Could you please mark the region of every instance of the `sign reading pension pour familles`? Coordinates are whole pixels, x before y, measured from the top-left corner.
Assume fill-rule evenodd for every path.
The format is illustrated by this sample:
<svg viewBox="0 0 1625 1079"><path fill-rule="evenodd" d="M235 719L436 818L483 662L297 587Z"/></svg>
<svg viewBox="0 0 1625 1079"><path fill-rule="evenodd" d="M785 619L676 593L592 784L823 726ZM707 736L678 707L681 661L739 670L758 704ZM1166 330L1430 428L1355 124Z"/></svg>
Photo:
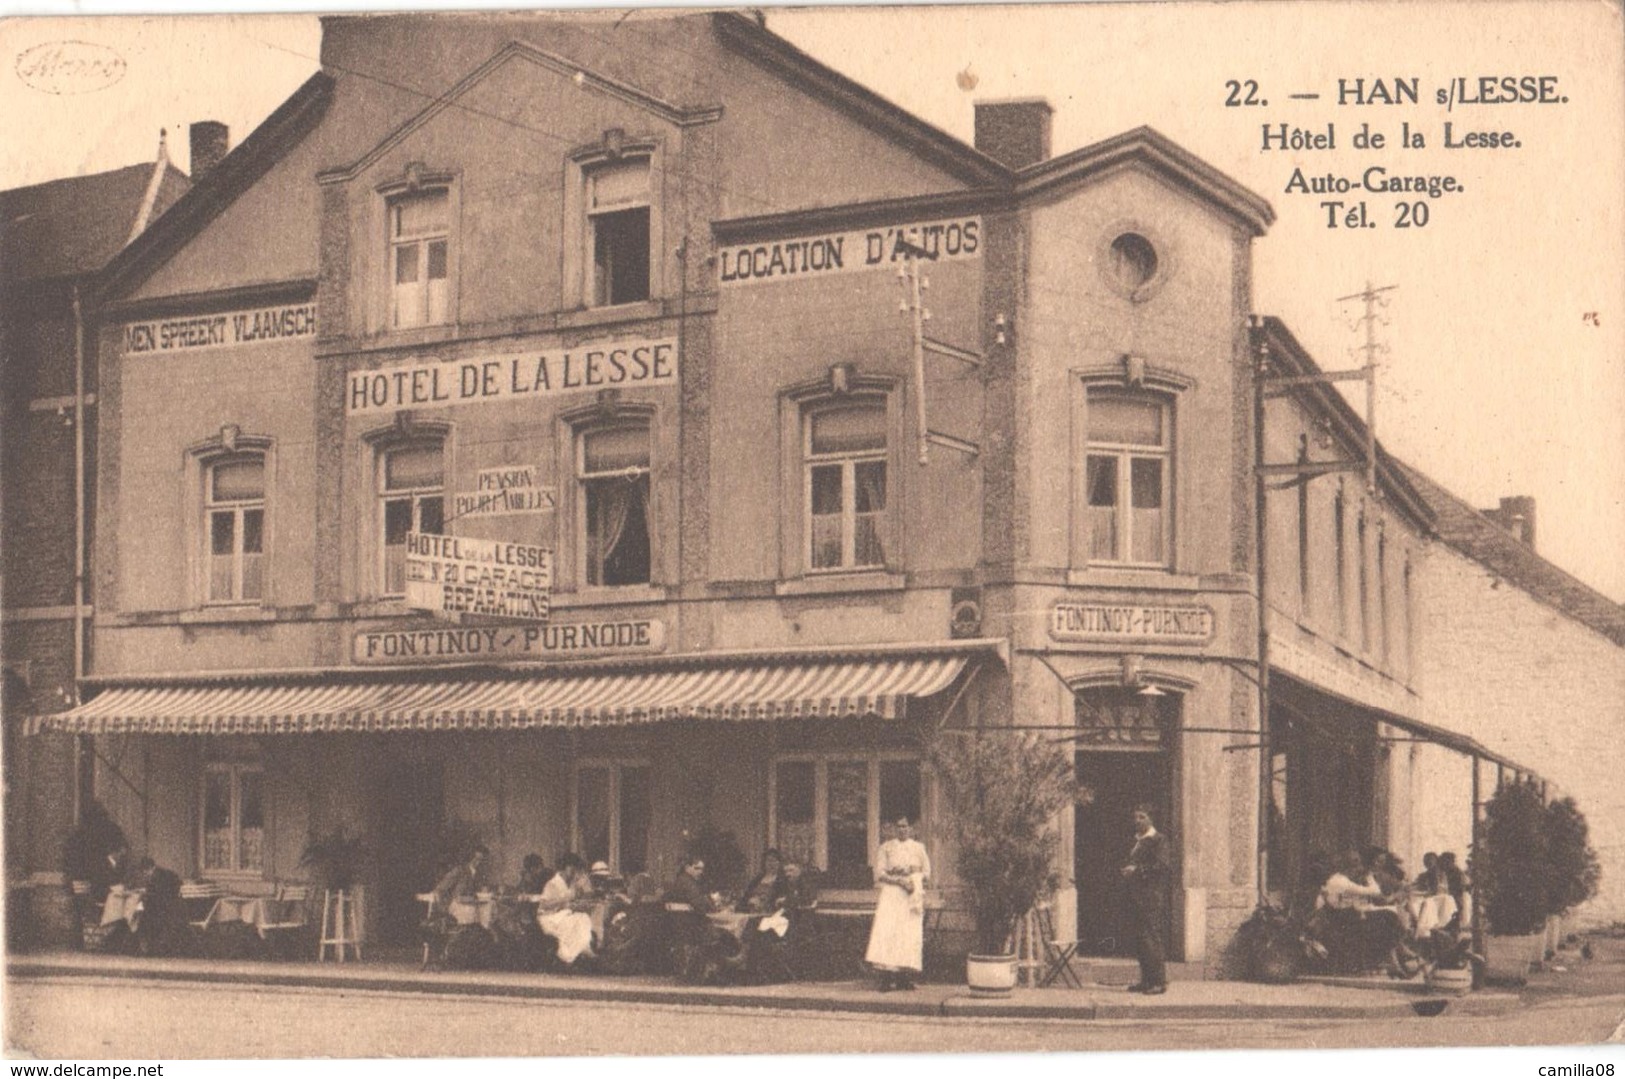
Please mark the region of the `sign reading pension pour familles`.
<svg viewBox="0 0 1625 1079"><path fill-rule="evenodd" d="M577 392L676 384L679 376L676 338L592 344L565 349L470 357L452 361L400 365L349 373L346 389L346 412L352 415L415 408L448 406L540 397Z"/></svg>
<svg viewBox="0 0 1625 1079"><path fill-rule="evenodd" d="M889 267L914 257L912 248L924 250L929 261L956 260L978 257L981 249L981 218L969 218L832 233L816 236L721 247L718 258L720 283L728 285L810 277Z"/></svg>
<svg viewBox="0 0 1625 1079"><path fill-rule="evenodd" d="M1069 641L1146 640L1179 643L1203 644L1212 639L1214 627L1214 614L1208 607L1065 602L1054 604L1050 616L1049 634L1054 640Z"/></svg>
<svg viewBox="0 0 1625 1079"><path fill-rule="evenodd" d="M556 659L609 654L660 652L666 647L665 623L656 619L613 619L590 622L488 627L440 627L358 632L353 639L353 658L357 664L378 665L452 662L493 659Z"/></svg>
<svg viewBox="0 0 1625 1079"><path fill-rule="evenodd" d="M548 619L552 573L552 555L549 549L525 544L414 532L408 532L405 547L406 605L414 608L445 613L475 614L541 621Z"/></svg>
<svg viewBox="0 0 1625 1079"><path fill-rule="evenodd" d="M453 496L453 518L509 516L554 511L557 504L556 488L550 485L544 486L538 482L538 468L534 466L509 466L480 470L476 475L476 486L474 492L460 492Z"/></svg>
<svg viewBox="0 0 1625 1079"><path fill-rule="evenodd" d="M127 323L123 325L124 351L129 354L164 352L184 352L231 347L288 339L314 338L317 331L317 304L304 303L224 313Z"/></svg>

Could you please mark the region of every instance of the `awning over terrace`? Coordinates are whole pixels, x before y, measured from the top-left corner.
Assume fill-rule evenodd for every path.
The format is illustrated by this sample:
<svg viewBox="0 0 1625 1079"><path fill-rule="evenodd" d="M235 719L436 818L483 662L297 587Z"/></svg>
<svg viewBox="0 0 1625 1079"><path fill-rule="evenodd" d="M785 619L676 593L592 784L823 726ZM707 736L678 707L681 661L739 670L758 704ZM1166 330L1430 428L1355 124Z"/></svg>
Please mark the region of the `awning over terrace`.
<svg viewBox="0 0 1625 1079"><path fill-rule="evenodd" d="M32 717L30 730L76 733L267 734L350 732L504 730L632 725L684 719L740 721L871 715L890 720L905 714L909 700L930 697L949 687L976 657L996 654L994 642L966 641L914 647L878 646L869 654L792 653L665 657L636 667L598 666L568 670L528 668L460 668L391 677L337 670L319 678L295 671L278 676L180 676L112 684L87 703L69 711Z"/></svg>

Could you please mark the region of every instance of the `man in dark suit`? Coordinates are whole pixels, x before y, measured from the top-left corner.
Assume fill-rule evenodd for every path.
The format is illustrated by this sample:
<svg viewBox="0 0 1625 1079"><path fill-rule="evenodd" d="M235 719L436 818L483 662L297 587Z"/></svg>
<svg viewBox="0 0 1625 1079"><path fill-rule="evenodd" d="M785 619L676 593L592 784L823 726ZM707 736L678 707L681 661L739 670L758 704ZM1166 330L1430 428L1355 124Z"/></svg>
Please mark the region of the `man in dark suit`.
<svg viewBox="0 0 1625 1079"><path fill-rule="evenodd" d="M1168 839L1154 828L1153 807L1142 802L1133 811L1136 839L1127 864L1121 870L1126 882L1136 932L1140 979L1129 991L1155 995L1166 992L1166 953L1164 934L1171 870L1171 862Z"/></svg>

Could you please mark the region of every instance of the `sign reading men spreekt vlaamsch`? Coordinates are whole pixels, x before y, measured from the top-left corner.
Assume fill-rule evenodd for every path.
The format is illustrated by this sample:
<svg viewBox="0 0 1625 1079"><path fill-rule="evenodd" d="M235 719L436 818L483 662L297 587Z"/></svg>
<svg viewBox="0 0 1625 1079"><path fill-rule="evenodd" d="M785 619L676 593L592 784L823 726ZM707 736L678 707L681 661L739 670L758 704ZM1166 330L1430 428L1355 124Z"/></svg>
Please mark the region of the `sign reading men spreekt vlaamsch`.
<svg viewBox="0 0 1625 1079"><path fill-rule="evenodd" d="M510 400L604 389L676 384L678 380L677 341L672 338L590 344L566 349L468 357L452 361L401 365L351 372L347 380L345 406L350 415Z"/></svg>
<svg viewBox="0 0 1625 1079"><path fill-rule="evenodd" d="M125 352L130 355L153 353L185 352L259 344L286 339L314 338L317 331L317 305L313 302L237 311L126 323L122 327Z"/></svg>
<svg viewBox="0 0 1625 1079"><path fill-rule="evenodd" d="M725 285L755 283L892 267L914 257L914 251L924 251L926 261L959 260L979 257L981 249L981 218L967 218L884 227L770 241L725 245L718 252L719 281Z"/></svg>

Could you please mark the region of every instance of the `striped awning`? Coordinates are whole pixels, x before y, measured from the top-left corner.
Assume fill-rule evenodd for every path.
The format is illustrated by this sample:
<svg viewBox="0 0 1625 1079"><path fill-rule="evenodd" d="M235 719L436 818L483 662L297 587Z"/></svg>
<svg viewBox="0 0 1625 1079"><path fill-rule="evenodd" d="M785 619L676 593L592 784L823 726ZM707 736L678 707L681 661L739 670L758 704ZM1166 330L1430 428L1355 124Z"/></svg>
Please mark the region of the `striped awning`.
<svg viewBox="0 0 1625 1079"><path fill-rule="evenodd" d="M341 732L498 730L629 725L683 719L739 721L870 715L888 719L902 715L910 698L930 697L951 685L972 657L961 653L900 658L778 663L566 675L524 672L485 672L434 680L283 682L114 686L74 710L34 717L31 729L72 733L259 734Z"/></svg>

